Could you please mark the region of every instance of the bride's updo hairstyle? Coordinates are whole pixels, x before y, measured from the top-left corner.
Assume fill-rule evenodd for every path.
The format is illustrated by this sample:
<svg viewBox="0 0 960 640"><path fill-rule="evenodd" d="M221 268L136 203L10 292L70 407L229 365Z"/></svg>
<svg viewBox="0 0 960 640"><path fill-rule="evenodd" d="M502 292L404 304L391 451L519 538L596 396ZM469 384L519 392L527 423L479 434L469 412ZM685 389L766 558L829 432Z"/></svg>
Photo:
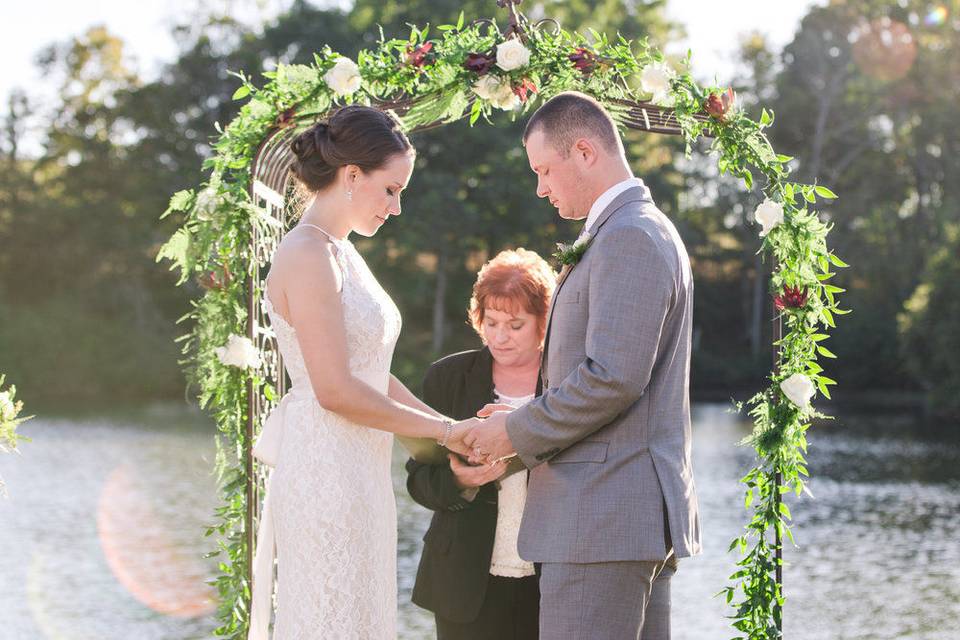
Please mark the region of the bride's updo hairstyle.
<svg viewBox="0 0 960 640"><path fill-rule="evenodd" d="M291 149L296 157L291 169L298 180L306 190L313 193L324 189L334 182L339 167L354 164L366 173L382 168L395 154L413 153L413 147L394 116L378 109L357 105L351 105L339 109L325 122L318 122L295 137L291 144Z"/></svg>

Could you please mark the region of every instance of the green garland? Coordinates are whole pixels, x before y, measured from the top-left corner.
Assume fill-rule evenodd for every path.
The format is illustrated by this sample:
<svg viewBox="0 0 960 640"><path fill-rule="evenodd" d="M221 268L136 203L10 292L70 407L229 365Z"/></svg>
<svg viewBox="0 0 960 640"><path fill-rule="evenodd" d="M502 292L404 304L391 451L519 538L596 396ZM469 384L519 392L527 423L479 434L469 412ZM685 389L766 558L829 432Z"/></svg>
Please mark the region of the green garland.
<svg viewBox="0 0 960 640"><path fill-rule="evenodd" d="M720 171L738 177L750 191L759 180L764 199L755 216L763 226L762 252L776 259L770 288L784 317L785 335L778 343L779 364L769 377L769 387L747 402L755 427L748 441L756 450L757 464L743 479L752 520L731 546L743 555L723 592L734 610L733 626L748 639L776 638L783 599L774 580L776 544L769 538L778 530L792 539L789 508L778 499L783 491L803 492L807 428L813 418L822 417L808 402L818 389L826 398L834 381L824 376L818 358L835 356L821 344L834 324L839 288L829 284L833 267L847 266L827 248L828 226L819 220L813 207L819 200L837 197L824 186L789 182L789 158L775 153L763 132L774 119L766 110L758 123L736 108L733 91L699 86L688 72L676 73L646 41L611 40L594 32L590 41L578 33L536 27L519 15L518 27L503 35L491 21L465 25L462 14L458 24L440 26L432 40L429 29L412 28L409 39L382 39L375 50L360 52L356 64L325 47L310 65L280 65L262 88L242 74L234 99L246 101L237 117L222 131L204 168L211 177L200 190L175 193L166 214L181 213L185 222L158 254L180 272L180 285L194 278L206 289L183 319L190 327L181 339L190 381L199 388L200 405L211 410L220 429L218 465L224 501L208 534L217 533L220 576L215 581L220 597L218 637L241 638L245 632L250 586L246 582L244 434L248 387L274 401L275 392L259 373L259 353L244 336L247 320L245 282L256 259L251 243L254 228L272 224L248 197L251 163L261 141L277 127L299 126L344 103L387 104L413 99L415 105L401 118L407 128L468 118L472 125L502 108L518 118L537 102L567 90L582 90L604 103L619 120L627 113L620 100L645 100L674 108L690 155L692 142L709 133ZM693 117L705 111L711 116L707 121Z"/></svg>

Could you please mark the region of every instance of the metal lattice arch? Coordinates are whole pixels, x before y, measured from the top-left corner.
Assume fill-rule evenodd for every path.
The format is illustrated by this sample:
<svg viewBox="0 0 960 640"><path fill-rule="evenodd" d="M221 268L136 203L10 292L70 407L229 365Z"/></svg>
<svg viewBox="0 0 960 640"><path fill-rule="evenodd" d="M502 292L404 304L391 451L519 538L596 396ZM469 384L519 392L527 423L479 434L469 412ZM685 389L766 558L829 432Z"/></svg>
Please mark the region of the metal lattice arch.
<svg viewBox="0 0 960 640"><path fill-rule="evenodd" d="M262 304L265 277L273 254L282 237L303 210L306 196L296 183L291 170L295 158L289 144L297 134L328 114L292 114L283 122L270 129L261 142L250 166L250 195L252 203L265 214L268 224L252 226L251 254L255 257L247 283L247 335L260 350L263 360L262 374L266 383L276 391L276 400L283 396L288 387L282 360L268 316ZM255 540L267 470L256 465L252 452L255 435L275 403L254 387L252 379L248 383L248 400L244 460L247 481L245 528L247 557L248 583L251 578ZM614 119L625 128L666 135L683 135L683 129L672 109L645 102L618 99L604 101ZM375 102L371 105L395 114L411 135L451 123L443 120L411 125L404 117L430 98L410 96L400 100ZM518 0L498 0L498 6L510 10L510 31L521 35L523 28L517 9ZM559 24L550 18L532 24L534 30L549 22L559 30ZM497 26L491 19L481 19L473 23ZM707 113L693 115L698 121L710 121ZM460 120L465 119L471 110L467 108ZM469 107L476 98L472 96Z"/></svg>
<svg viewBox="0 0 960 640"><path fill-rule="evenodd" d="M261 350L264 361L263 375L281 398L287 388L282 361L273 333L269 329L270 321L262 305L264 282L270 259L281 238L302 210L304 197L291 172L294 156L289 144L297 134L320 118L311 116L290 126L273 128L261 143L250 169L250 198L274 223L259 228L255 225L252 237L252 255L257 256L247 285L248 305L247 335ZM256 469L251 451L257 430L272 407L272 403L261 393L256 393L251 382L248 389L249 406L247 414L245 464L248 478L246 531L249 537L248 554L252 552L265 471ZM665 135L682 135L682 130L672 110L645 102L619 100L615 118L627 128ZM415 98L408 101L383 103L372 105L393 111L403 122L403 115L418 103ZM448 124L438 121L425 125L409 128L407 132L411 134ZM707 121L707 114L699 114L696 118Z"/></svg>

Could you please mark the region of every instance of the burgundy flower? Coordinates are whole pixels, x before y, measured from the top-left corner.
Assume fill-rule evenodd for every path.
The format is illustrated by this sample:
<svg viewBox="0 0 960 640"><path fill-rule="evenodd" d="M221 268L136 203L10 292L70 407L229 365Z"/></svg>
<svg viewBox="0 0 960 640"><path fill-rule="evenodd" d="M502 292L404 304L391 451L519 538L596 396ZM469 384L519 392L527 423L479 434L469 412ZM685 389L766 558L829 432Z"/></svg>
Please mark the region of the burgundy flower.
<svg viewBox="0 0 960 640"><path fill-rule="evenodd" d="M434 45L431 41L415 47L409 45L406 51L406 63L414 67L420 68L433 61L434 56L430 53Z"/></svg>
<svg viewBox="0 0 960 640"><path fill-rule="evenodd" d="M725 121L727 114L732 108L734 104L736 96L732 88L728 88L723 94L718 94L712 93L709 97L705 105L706 112L712 117L721 122Z"/></svg>
<svg viewBox="0 0 960 640"><path fill-rule="evenodd" d="M279 114L276 121L277 125L281 127L286 127L294 125L294 119L296 115L296 107L290 107Z"/></svg>
<svg viewBox="0 0 960 640"><path fill-rule="evenodd" d="M594 70L597 61L594 53L585 48L581 47L576 49L574 53L568 55L568 59L572 62L574 67L579 70L586 76Z"/></svg>
<svg viewBox="0 0 960 640"><path fill-rule="evenodd" d="M197 278L198 285L207 290L215 290L220 291L225 289L232 283L232 277L228 265L224 264L222 277L214 270L205 273Z"/></svg>
<svg viewBox="0 0 960 640"><path fill-rule="evenodd" d="M481 76L485 75L496 61L495 55L480 54L476 53L472 53L467 56L463 66L468 70L476 73Z"/></svg>
<svg viewBox="0 0 960 640"><path fill-rule="evenodd" d="M802 308L806 305L809 293L805 290L801 290L799 286L791 288L791 287L784 285L782 294L775 296L774 302L777 309L782 311L787 308L792 308L797 309Z"/></svg>
<svg viewBox="0 0 960 640"><path fill-rule="evenodd" d="M538 89L532 80L528 78L524 78L521 84L518 86L513 87L513 91L520 99L523 104L528 100L528 91L536 94L538 93Z"/></svg>

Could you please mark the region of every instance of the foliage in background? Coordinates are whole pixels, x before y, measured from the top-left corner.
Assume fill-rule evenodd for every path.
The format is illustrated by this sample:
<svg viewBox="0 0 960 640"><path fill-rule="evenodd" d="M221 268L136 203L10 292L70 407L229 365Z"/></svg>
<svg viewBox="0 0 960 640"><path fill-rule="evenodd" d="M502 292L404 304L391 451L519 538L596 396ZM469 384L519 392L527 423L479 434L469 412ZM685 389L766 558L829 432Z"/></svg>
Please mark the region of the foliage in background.
<svg viewBox="0 0 960 640"><path fill-rule="evenodd" d="M520 116L536 102L566 90L583 90L605 103L617 119L625 113L618 100L650 100L673 107L686 139L688 156L696 139L710 133L720 172L738 177L749 191L756 181L765 198L754 215L762 227L763 251L776 261L770 289L784 315L785 335L779 343L779 367L770 375L768 388L749 401L756 429L750 441L757 453L757 466L746 476L748 508L755 502L751 524L733 544L744 556L725 593L735 607L734 626L748 638L777 637L782 598L774 581L772 531L788 532L789 509L779 499L783 489L802 492L807 429L812 418L821 416L809 402L817 391L828 398L833 380L825 376L817 359L835 357L822 343L840 311L835 296L844 290L828 282L844 263L830 252L825 241L830 226L819 220L814 205L837 197L826 186L789 181L788 157L774 153L763 131L774 122L767 110L757 122L736 108L733 91L699 87L688 72L677 73L647 41L610 40L596 32L591 37L524 24L523 32L502 34L488 23L466 24L462 14L457 24L438 26L439 38L429 39L429 29L412 28L408 40L381 40L377 49L359 52L356 63L325 47L310 65L280 65L262 88L240 73L241 84L232 97L247 101L216 142L213 157L204 164L212 176L200 190L177 192L167 213L183 212L186 221L157 255L179 271L181 284L198 277L208 289L186 317L190 328L183 340L193 382L200 388L201 405L211 408L217 417L225 453L220 469L228 475L218 531L221 536L221 636L238 637L244 633L247 592L243 531L243 453L247 445L243 430L248 382L255 393L270 393L255 366L234 366L224 358L225 345L245 333L247 320L242 273L249 276L257 254L249 244L254 228L272 223L248 198L249 168L259 144L270 131L324 115L339 103L388 103L401 96L416 96L416 103L403 117L406 127L469 118L471 124L488 120L496 108ZM705 109L713 118L705 122L692 117ZM773 479L778 472L783 475L783 486Z"/></svg>
<svg viewBox="0 0 960 640"><path fill-rule="evenodd" d="M960 227L955 227L950 234L950 241L932 256L921 283L908 300L899 319L903 342L904 356L911 371L924 383L935 411L941 414L960 418L960 357L960 259Z"/></svg>
<svg viewBox="0 0 960 640"><path fill-rule="evenodd" d="M171 193L196 184L196 167L210 155L215 122L228 123L239 109L231 69L268 70L278 62L309 64L321 42L352 58L376 41L380 23L387 34L407 34L406 25L455 21L459 12L481 16L492 10L492 0L357 0L349 10L320 9L299 0L288 0L287 10L262 24L243 25L217 9L202 9L187 25L174 29L180 52L154 79L139 71L121 39L101 29L91 29L45 50L39 58L45 86L63 89L51 100L39 98L39 86L11 93L0 112L0 360L35 409L183 399L173 324L199 290L195 282L176 289L152 257L181 221L175 216L156 222ZM832 245L857 266L856 277L841 272L833 281L848 290L845 300L859 310L837 328L830 348L841 357L830 369L845 382L844 411L854 398L888 407L893 398L916 403L930 386L907 361L908 351L896 320L946 239L945 230L960 223L960 129L953 125L960 80L960 24L930 16L925 2L832 3L811 8L786 51L772 51L758 34L745 38L735 86L746 112L759 119L762 104L778 113L778 126L767 132L777 150L796 157L792 165L803 182L823 174L843 197L820 210L833 225ZM496 128L447 127L416 135L418 165L400 224L387 225L374 240L355 243L402 309L407 324L396 353L396 374L414 388L432 358L477 345L465 320L465 306L478 265L503 248L522 246L548 256L556 241L576 238L576 230L534 197L525 160L513 144L522 131L506 112L495 111ZM682 140L627 131L625 139L631 164L683 235L698 279L692 387L696 399L725 399L757 387L769 366L769 266L756 253L751 218L759 194L744 194L741 182L720 177L715 164L700 156L684 159ZM572 30L616 33L661 44L677 40L678 29L663 18L663 2L548 0L537 4ZM887 39L870 24L908 27L910 38ZM950 317L932 317L933 336L955 327ZM457 151L468 146L474 151L469 160Z"/></svg>

